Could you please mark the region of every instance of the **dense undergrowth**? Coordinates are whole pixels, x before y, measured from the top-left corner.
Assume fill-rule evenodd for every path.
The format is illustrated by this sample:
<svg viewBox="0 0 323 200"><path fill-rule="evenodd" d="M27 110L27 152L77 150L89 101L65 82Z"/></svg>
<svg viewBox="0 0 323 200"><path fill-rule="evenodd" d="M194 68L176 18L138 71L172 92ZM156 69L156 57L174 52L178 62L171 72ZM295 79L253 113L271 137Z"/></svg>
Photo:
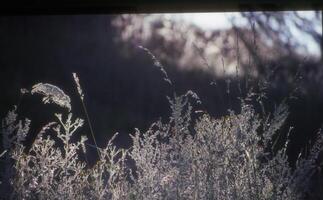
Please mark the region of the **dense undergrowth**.
<svg viewBox="0 0 323 200"><path fill-rule="evenodd" d="M319 132L316 142L308 155L300 155L295 168L291 168L286 151L288 147L289 138L292 128L286 133L281 133L281 128L288 117L288 106L286 101L281 102L272 113L263 110L255 109L255 102L261 105L261 97L265 96L265 91L257 92L250 90L245 97L240 98L240 111L229 110L227 115L217 119L213 118L207 112L194 110L194 105L200 102L196 94L190 91L183 95L175 95L169 99L171 113L167 122L159 121L152 124L148 130L143 132L137 129L131 136L133 145L128 149L117 148L113 143L117 134L107 142L106 147L100 148L95 144L99 158L94 166L89 166L86 160L80 159L81 155L86 158L86 152L88 148L87 138L78 132L85 122L71 114L71 99L59 88L50 84L38 83L29 91L23 89L23 93L42 96L43 103L54 103L66 110L62 113L55 113L56 121L49 122L39 133L29 150L22 144L29 131L30 119L18 120L16 112L17 107L8 112L7 118L3 119L1 132L4 151L1 155L1 199L121 199L145 199L149 200L160 199L188 199L249 200L270 199L274 200L285 199L297 200L306 198L309 192L311 178L316 171L316 161L322 147L323 135ZM84 97L78 78L74 73L74 78L85 110ZM280 138L286 141L284 145L278 145L277 140ZM130 168L129 163L134 163Z"/></svg>

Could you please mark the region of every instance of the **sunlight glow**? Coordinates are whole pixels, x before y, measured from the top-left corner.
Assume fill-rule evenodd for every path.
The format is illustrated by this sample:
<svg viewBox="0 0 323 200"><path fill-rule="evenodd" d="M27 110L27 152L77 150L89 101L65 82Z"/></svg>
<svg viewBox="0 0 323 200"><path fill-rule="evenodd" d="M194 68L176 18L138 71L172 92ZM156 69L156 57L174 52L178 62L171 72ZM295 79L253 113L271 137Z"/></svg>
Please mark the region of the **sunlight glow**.
<svg viewBox="0 0 323 200"><path fill-rule="evenodd" d="M168 14L164 14L164 17L171 20L188 23L192 24L202 29L207 30L211 30L228 29L232 28L230 20L234 18L237 25L242 27L243 26L248 26L248 22L244 18L240 17L240 12L224 12L222 13L190 13ZM309 35L303 33L294 26L295 25L290 24L292 34L298 43L304 46L305 48L297 50L301 53L308 54L316 56L320 56L320 44L316 43ZM315 17L315 11L296 11L302 17L311 20ZM314 23L315 30L322 35L322 23ZM272 20L271 23L275 26L274 22ZM287 13L292 11L286 11Z"/></svg>

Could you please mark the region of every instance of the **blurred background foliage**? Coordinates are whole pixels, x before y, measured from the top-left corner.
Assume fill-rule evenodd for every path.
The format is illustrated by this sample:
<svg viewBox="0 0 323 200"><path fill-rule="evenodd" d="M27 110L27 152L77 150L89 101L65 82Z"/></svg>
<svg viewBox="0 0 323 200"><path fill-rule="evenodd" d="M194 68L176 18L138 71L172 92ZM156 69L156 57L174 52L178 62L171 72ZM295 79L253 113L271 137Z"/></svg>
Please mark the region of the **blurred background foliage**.
<svg viewBox="0 0 323 200"><path fill-rule="evenodd" d="M271 111L277 103L297 89L297 98L289 101L291 113L284 131L293 125L294 129L290 151L292 161L298 153L316 133L323 121L322 58L322 11L285 11L281 12L204 13L162 14L87 15L9 16L0 16L0 85L1 89L0 108L1 119L14 104L19 104L18 111L24 117L28 117L32 120L30 142L40 128L54 117L52 113L60 109L53 106L40 104L40 99L27 95L21 96L19 92L21 88L29 89L37 82L47 82L58 86L72 97L72 112L84 118L78 96L72 78L72 71L77 73L85 93L85 99L99 145L103 145L106 138L110 138L116 131L121 133L117 141L119 146L128 147L130 140L128 134L134 132L134 128L145 129L160 117L166 119L170 112L166 96L172 96L174 92L181 93L191 89L199 95L203 103L198 109L205 110L215 117L227 114L227 109L237 110L240 104L237 97L246 94L249 86L245 84L251 76L255 81L266 77L269 82L266 108ZM149 49L164 66L174 85L169 85L163 81L163 76L147 53L137 46L141 45ZM87 127L83 132L89 132Z"/></svg>

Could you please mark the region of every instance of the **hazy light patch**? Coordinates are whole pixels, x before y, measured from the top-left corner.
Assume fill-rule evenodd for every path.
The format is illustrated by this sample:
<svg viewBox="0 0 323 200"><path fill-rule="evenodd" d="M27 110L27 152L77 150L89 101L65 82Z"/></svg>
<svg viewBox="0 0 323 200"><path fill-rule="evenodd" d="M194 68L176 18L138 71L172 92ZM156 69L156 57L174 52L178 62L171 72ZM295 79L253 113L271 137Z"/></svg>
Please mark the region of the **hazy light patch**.
<svg viewBox="0 0 323 200"><path fill-rule="evenodd" d="M301 48L297 50L301 53L308 53L318 57L322 56L321 55L320 44L316 42L315 41L310 35L303 32L299 29L289 20L288 22L289 24L290 30L293 36L297 42L305 47L305 49ZM304 18L312 22L313 22L313 26L316 32L318 32L321 36L322 34L322 25L321 20L315 20L315 12L313 11L297 11L297 14L303 18Z"/></svg>
<svg viewBox="0 0 323 200"><path fill-rule="evenodd" d="M295 25L291 24L291 22L287 22L290 24L290 29L291 33L295 39L295 41L299 43L300 45L304 47L304 48L301 47L296 50L300 53L309 54L319 57L321 53L320 50L320 44L319 44L316 42L314 40L310 35L306 34L297 28L296 29ZM320 30L320 34L322 35L322 33ZM319 29L322 30L322 28Z"/></svg>
<svg viewBox="0 0 323 200"><path fill-rule="evenodd" d="M224 29L228 29L232 28L232 25L230 21L231 18L238 17L240 16L240 13L236 12L225 12L221 13L191 13L171 14L165 14L165 17L172 20L178 21L182 21L193 24L201 28L201 29L214 30ZM238 22L239 27L240 26L247 25L247 21L245 19L241 18Z"/></svg>
<svg viewBox="0 0 323 200"><path fill-rule="evenodd" d="M225 12L223 13L191 13L169 14L162 14L166 19L193 24L198 27L205 30L219 30L228 29L232 28L232 24L230 20L234 18L236 25L241 27L246 26L250 26L246 19L242 17L239 12ZM318 44L307 34L298 29L290 22L290 29L293 36L296 42L305 47L297 49L300 53L309 54L319 57L321 53L320 50L320 44ZM308 19L312 21L315 17L315 11L297 11L297 14L304 18ZM315 30L322 35L322 23L314 23ZM273 27L276 29L278 25L271 21ZM286 11L287 15L290 11Z"/></svg>
<svg viewBox="0 0 323 200"><path fill-rule="evenodd" d="M298 14L302 17L307 19L311 21L315 19L315 12L313 11L297 11ZM321 35L322 33L322 25L321 20L323 19L320 19L320 21L316 21L318 22L313 24L316 31L320 33ZM321 14L322 11L318 12L320 13L319 16L323 16Z"/></svg>

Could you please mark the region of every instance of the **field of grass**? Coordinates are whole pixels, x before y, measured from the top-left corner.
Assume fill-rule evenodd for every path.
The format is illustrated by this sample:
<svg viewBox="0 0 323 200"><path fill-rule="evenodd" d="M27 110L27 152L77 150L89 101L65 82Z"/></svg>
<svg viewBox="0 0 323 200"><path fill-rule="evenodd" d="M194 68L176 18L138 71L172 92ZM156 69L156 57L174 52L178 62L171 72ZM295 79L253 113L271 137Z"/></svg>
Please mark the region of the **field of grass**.
<svg viewBox="0 0 323 200"><path fill-rule="evenodd" d="M136 129L132 136L132 146L128 149L119 148L113 143L117 133L110 139L105 147L98 147L86 108L84 96L77 74L72 74L86 115L86 120L78 118L71 113L72 103L69 96L57 86L45 83L35 84L30 90L22 90L23 95L35 95L43 97L41 102L55 104L66 110L61 113L53 113L56 117L56 121L49 122L38 134L30 149L22 145L29 132L30 119L19 120L16 113L17 107L9 111L6 118L2 120L1 133L4 151L1 155L1 198L8 199L143 199L151 200L156 199L224 199L258 200L263 199L320 199L319 192L320 185L313 187L313 176L317 175L317 160L323 144L323 136L319 130L315 144L307 154L300 154L295 168L291 168L286 151L289 144L289 135L293 132L291 126L288 132L283 133L281 129L289 115L289 107L286 98L271 112L264 109L262 101L266 96L266 90L259 87L249 88L247 95L239 97L240 107L239 111L228 110L228 114L219 118L213 118L206 111L196 110L196 105L202 103L195 92L189 91L185 94L168 97L171 113L166 123L160 120L152 124L149 129L144 131ZM89 148L96 148L98 159L93 166L88 164L86 152ZM84 123L88 123L94 143L90 144L81 129ZM172 84L164 70L165 81ZM285 141L283 146L278 144L278 140ZM158 65L162 71L162 65Z"/></svg>

